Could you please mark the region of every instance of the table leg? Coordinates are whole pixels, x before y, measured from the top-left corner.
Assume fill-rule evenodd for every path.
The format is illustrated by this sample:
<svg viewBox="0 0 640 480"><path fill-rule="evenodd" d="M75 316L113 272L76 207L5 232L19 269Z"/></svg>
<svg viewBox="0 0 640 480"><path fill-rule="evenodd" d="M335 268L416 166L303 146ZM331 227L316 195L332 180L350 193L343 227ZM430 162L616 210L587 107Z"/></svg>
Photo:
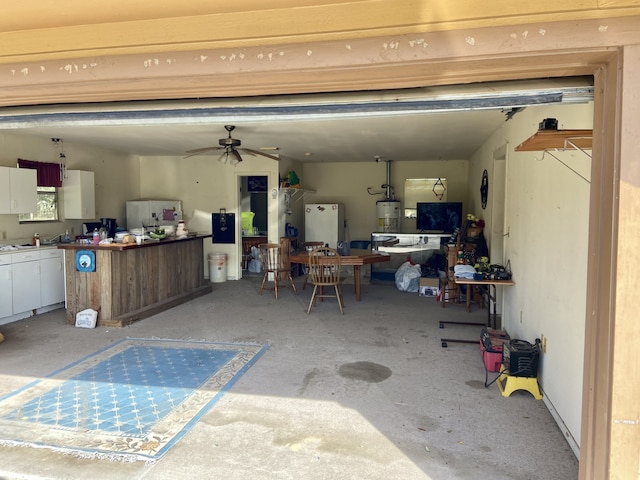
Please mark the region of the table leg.
<svg viewBox="0 0 640 480"><path fill-rule="evenodd" d="M497 327L497 310L496 306L497 302L496 301L497 297L496 286L495 284L489 286L489 291L493 290L493 296L490 295L489 302L493 301L493 326L492 328L496 329ZM491 317L490 313L489 314L488 322L488 326L491 326ZM486 306L489 313L491 307L490 303ZM493 287L492 289L490 288Z"/></svg>
<svg viewBox="0 0 640 480"><path fill-rule="evenodd" d="M354 265L354 280L355 292L356 300L359 301L361 300L361 294L360 273L360 266L358 265Z"/></svg>

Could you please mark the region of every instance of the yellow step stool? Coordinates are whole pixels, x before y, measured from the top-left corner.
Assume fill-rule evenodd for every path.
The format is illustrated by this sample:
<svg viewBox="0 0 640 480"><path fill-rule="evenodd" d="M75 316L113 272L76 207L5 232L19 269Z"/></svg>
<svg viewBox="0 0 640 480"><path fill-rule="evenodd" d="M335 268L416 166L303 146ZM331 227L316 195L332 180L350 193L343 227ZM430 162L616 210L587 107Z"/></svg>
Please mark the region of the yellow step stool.
<svg viewBox="0 0 640 480"><path fill-rule="evenodd" d="M538 400L542 399L542 395L539 389L539 386L537 381L537 377L518 377L509 375L503 364L500 371L500 376L497 381L498 387L503 397L509 397L515 390L525 390L532 394L535 399Z"/></svg>

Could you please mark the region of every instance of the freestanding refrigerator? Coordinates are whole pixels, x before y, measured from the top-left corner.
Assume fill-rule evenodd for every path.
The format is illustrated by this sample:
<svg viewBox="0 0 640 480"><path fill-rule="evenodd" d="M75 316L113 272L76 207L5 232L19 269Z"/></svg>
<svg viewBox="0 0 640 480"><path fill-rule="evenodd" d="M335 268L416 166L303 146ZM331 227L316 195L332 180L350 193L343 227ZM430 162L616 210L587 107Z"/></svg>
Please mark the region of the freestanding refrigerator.
<svg viewBox="0 0 640 480"><path fill-rule="evenodd" d="M127 228L130 229L143 227L147 229L153 227L163 225L176 225L179 221L183 219L182 202L177 200L140 200L136 201L126 201L126 214Z"/></svg>
<svg viewBox="0 0 640 480"><path fill-rule="evenodd" d="M321 241L333 248L337 248L337 241L345 241L345 233L346 227L344 213L344 205L340 204L305 204L305 242L312 241Z"/></svg>

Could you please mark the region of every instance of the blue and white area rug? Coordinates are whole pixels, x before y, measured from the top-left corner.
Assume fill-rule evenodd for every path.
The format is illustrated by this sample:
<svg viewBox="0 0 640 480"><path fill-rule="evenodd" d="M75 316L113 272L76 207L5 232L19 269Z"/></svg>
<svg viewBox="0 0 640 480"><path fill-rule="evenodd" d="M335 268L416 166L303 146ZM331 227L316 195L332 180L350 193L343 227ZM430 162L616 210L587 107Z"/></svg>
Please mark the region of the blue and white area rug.
<svg viewBox="0 0 640 480"><path fill-rule="evenodd" d="M81 360L0 398L0 445L40 447L88 458L100 458L124 461L155 461L168 451L266 351L266 345L147 339L124 339Z"/></svg>

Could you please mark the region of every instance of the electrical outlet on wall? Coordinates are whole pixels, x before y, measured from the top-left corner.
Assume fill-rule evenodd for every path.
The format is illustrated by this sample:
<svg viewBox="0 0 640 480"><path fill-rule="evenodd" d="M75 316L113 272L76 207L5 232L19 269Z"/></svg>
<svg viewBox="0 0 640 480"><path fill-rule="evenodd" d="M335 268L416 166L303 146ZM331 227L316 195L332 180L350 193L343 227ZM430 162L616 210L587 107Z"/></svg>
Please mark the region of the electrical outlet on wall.
<svg viewBox="0 0 640 480"><path fill-rule="evenodd" d="M540 341L541 345L540 346L543 353L547 353L547 338L545 335L541 335L540 337Z"/></svg>

